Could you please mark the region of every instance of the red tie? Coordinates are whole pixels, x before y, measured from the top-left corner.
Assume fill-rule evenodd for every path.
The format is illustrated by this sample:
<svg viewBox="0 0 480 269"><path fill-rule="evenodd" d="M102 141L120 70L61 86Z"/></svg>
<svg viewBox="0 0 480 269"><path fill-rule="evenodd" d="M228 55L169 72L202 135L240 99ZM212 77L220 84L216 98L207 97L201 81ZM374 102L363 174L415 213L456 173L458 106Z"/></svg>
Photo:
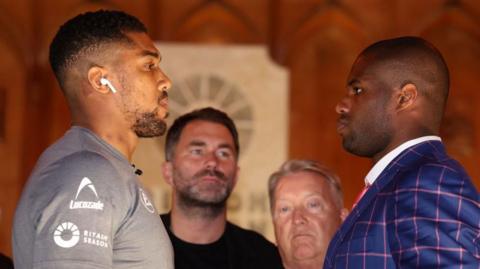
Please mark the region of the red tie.
<svg viewBox="0 0 480 269"><path fill-rule="evenodd" d="M370 186L371 185L367 184L358 195L352 207L352 210L356 206L363 196L367 191Z"/></svg>

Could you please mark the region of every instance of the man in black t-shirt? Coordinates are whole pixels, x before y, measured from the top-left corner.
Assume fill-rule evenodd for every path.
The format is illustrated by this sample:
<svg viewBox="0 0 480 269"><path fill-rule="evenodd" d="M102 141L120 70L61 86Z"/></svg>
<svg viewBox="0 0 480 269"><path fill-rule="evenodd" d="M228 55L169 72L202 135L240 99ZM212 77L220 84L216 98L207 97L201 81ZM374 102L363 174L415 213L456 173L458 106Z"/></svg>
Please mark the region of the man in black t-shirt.
<svg viewBox="0 0 480 269"><path fill-rule="evenodd" d="M226 202L237 180L239 147L238 134L234 123L224 112L211 108L204 108L184 115L175 120L167 134L166 145L166 161L162 167L163 176L168 184L172 186L172 205L171 212L161 216L168 232L174 248L175 268L179 269L188 268L282 268L280 257L276 247L262 236L256 232L240 228L226 220Z"/></svg>

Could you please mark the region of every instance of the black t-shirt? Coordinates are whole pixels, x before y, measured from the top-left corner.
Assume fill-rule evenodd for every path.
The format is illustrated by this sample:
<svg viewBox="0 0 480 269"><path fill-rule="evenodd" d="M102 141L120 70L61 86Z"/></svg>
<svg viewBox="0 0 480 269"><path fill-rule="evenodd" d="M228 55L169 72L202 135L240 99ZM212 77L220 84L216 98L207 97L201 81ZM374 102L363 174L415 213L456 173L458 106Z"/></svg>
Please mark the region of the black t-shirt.
<svg viewBox="0 0 480 269"><path fill-rule="evenodd" d="M194 244L186 242L176 237L170 230L170 214L162 214L161 218L169 234L174 250L174 261L176 269L213 269L222 268L235 269L270 268L272 269L283 268L277 248L270 242L261 235L253 231L244 229L228 222L224 233L217 241L209 244Z"/></svg>
<svg viewBox="0 0 480 269"><path fill-rule="evenodd" d="M10 257L3 255L5 254L0 253L0 268L3 269L13 269L14 267L12 259Z"/></svg>

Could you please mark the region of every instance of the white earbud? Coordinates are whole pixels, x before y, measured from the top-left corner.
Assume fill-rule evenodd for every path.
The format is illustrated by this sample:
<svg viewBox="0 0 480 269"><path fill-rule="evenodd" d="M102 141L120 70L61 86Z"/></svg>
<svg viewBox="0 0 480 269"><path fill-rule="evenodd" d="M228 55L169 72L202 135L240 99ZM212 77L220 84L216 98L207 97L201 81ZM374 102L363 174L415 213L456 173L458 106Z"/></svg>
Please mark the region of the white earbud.
<svg viewBox="0 0 480 269"><path fill-rule="evenodd" d="M113 92L111 93L115 93L118 91L115 88L108 79L102 77L100 80L101 85L105 85Z"/></svg>

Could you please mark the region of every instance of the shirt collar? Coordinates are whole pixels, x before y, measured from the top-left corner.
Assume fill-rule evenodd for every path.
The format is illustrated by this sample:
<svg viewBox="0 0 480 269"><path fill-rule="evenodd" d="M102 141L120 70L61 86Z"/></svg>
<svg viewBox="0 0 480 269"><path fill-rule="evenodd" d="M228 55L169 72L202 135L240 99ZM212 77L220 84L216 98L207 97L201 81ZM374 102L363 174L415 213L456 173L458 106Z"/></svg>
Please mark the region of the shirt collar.
<svg viewBox="0 0 480 269"><path fill-rule="evenodd" d="M432 140L441 141L441 138L437 136L424 136L418 138L407 141L397 147L388 153L379 160L371 169L365 178L365 184L369 186L373 184L378 177L392 160L396 158L401 152L410 147L417 144L427 141Z"/></svg>

